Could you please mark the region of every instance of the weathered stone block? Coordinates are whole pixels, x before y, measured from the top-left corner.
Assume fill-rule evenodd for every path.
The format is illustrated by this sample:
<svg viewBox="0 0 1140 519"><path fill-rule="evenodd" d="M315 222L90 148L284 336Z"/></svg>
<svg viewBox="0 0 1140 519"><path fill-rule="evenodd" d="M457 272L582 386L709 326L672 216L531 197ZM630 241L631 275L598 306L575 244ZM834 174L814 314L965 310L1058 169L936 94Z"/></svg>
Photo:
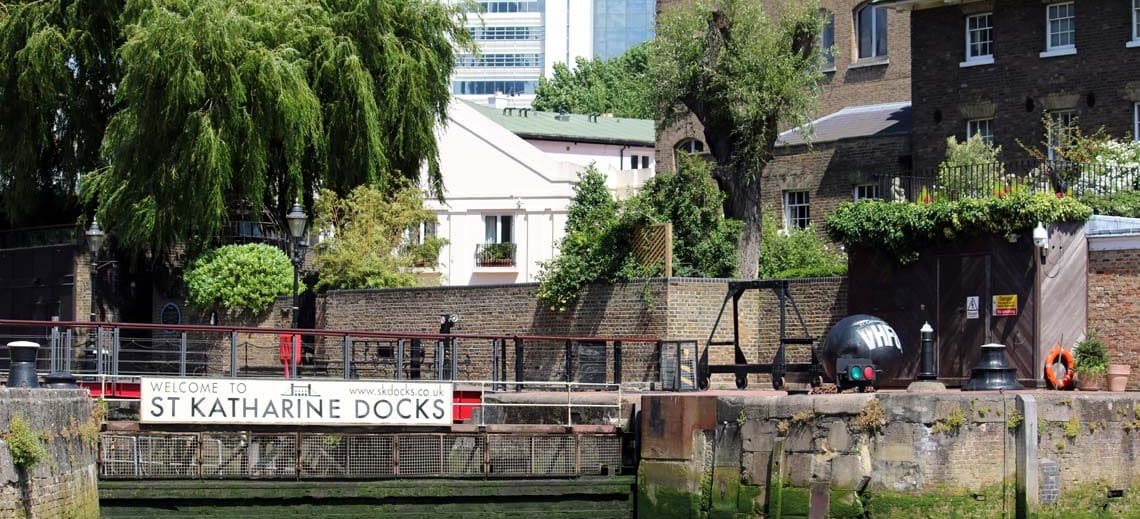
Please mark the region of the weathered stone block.
<svg viewBox="0 0 1140 519"><path fill-rule="evenodd" d="M856 489L862 478L868 475L862 458L857 455L842 455L836 457L831 460L831 484L832 488L843 489Z"/></svg>
<svg viewBox="0 0 1140 519"><path fill-rule="evenodd" d="M1050 399L1041 399L1038 403L1038 409L1039 415L1043 420L1051 422L1063 422L1068 420L1072 411L1072 399L1066 399L1056 400Z"/></svg>
<svg viewBox="0 0 1140 519"><path fill-rule="evenodd" d="M826 427L827 434L826 439L826 447L832 451L841 452L846 452L850 450L852 445L851 438L846 422L840 420L828 421Z"/></svg>
<svg viewBox="0 0 1140 519"><path fill-rule="evenodd" d="M741 429L742 442L744 451L763 452L771 451L774 438L778 433L776 423L766 420L748 420Z"/></svg>
<svg viewBox="0 0 1140 519"><path fill-rule="evenodd" d="M742 456L742 480L746 483L766 487L768 482L771 452L745 452Z"/></svg>
<svg viewBox="0 0 1140 519"><path fill-rule="evenodd" d="M935 408L932 404L932 397L928 395L898 394L876 396L880 399L880 404L887 416L888 421L895 422L930 423L935 420Z"/></svg>
<svg viewBox="0 0 1140 519"><path fill-rule="evenodd" d="M789 429L788 436L788 450L792 452L810 452L815 451L815 429L814 424L809 423L805 424L792 424Z"/></svg>
<svg viewBox="0 0 1140 519"><path fill-rule="evenodd" d="M814 413L814 402L815 398L809 395L790 395L775 400L771 406L770 415L771 418L788 418L805 413Z"/></svg>
<svg viewBox="0 0 1140 519"><path fill-rule="evenodd" d="M836 395L826 395L815 399L815 413L823 415L858 415L863 411L869 401L877 397L872 394L840 394Z"/></svg>
<svg viewBox="0 0 1140 519"><path fill-rule="evenodd" d="M795 486L806 486L811 483L813 470L812 465L814 456L810 454L788 454L787 459L788 483Z"/></svg>

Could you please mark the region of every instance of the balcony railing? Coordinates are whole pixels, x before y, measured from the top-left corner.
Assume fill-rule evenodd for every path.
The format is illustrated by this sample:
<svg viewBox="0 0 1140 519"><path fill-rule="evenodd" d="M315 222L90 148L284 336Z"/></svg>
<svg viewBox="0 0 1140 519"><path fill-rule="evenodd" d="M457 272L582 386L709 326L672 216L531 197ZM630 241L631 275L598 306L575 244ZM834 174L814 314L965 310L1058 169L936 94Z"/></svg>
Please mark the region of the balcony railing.
<svg viewBox="0 0 1140 519"><path fill-rule="evenodd" d="M877 179L882 199L889 200L929 203L938 200L956 200L964 198L981 198L1004 195L1021 188L1043 193L1065 193L1077 196L1104 195L1125 191L1140 190L1140 167L1057 161L1025 160L976 165L939 168L918 172L908 176L879 175Z"/></svg>
<svg viewBox="0 0 1140 519"><path fill-rule="evenodd" d="M516 266L515 256L516 254L516 243L485 243L476 245L476 266L483 267L511 267Z"/></svg>

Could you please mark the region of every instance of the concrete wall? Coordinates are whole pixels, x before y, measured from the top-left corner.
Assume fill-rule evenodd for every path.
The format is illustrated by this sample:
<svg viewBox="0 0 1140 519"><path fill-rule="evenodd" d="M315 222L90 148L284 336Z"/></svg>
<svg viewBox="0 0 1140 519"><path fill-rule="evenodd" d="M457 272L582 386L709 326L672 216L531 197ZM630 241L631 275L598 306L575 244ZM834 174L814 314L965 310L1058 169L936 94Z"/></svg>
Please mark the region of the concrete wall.
<svg viewBox="0 0 1140 519"><path fill-rule="evenodd" d="M1140 384L1140 343L1135 332L1140 328L1140 247L1114 250L1091 250L1089 254L1088 277L1088 327L1098 332L1106 344L1113 362L1129 364L1132 368L1128 387L1135 390Z"/></svg>
<svg viewBox="0 0 1140 519"><path fill-rule="evenodd" d="M10 389L0 388L0 424L5 424L4 439L0 439L0 518L58 518L95 519L100 516L96 480L96 444L101 423L98 417L93 416L94 404L85 391ZM12 417L18 415L23 417L46 450L46 455L29 467L15 467L8 436Z"/></svg>
<svg viewBox="0 0 1140 519"><path fill-rule="evenodd" d="M787 396L646 396L642 402L642 434L638 516L643 517L695 517L703 511L741 513L751 515L806 517L809 508L828 507L831 517L1010 517L1019 504L1051 517L1093 512L1102 507L1111 517L1135 517L1140 511L1140 431L1140 398L1122 394L1106 395L1034 393L1030 404L1019 403L1017 394L947 392ZM1124 490L1124 498L1108 499L1107 490Z"/></svg>

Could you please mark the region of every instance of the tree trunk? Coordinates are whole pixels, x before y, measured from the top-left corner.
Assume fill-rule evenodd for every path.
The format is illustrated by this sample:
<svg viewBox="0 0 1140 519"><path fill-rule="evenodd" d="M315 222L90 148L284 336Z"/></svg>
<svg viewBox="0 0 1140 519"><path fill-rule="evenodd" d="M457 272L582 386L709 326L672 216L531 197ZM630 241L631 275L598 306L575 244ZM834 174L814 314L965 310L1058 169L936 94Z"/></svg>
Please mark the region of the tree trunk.
<svg viewBox="0 0 1140 519"><path fill-rule="evenodd" d="M745 174L735 170L730 179L721 183L722 189L726 194L726 216L743 222L743 228L738 240L737 255L738 277L746 279L758 278L762 227L761 220L759 174ZM732 170L736 168L725 168Z"/></svg>

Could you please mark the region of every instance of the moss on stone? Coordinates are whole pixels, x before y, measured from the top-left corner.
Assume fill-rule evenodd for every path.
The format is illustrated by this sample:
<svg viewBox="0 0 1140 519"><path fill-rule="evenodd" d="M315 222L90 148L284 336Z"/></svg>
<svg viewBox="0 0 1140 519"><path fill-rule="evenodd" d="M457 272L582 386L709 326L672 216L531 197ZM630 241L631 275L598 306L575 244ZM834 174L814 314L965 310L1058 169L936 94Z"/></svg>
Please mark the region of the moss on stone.
<svg viewBox="0 0 1140 519"><path fill-rule="evenodd" d="M894 492L878 492L867 496L864 504L868 517L876 519L941 519L946 518L969 519L983 519L998 518L1002 517L1001 494L1000 487L975 492L942 488L925 491L921 494L913 494Z"/></svg>
<svg viewBox="0 0 1140 519"><path fill-rule="evenodd" d="M860 519L864 517L865 512L862 501L856 492L852 490L833 490L830 492L829 505L829 516L834 519Z"/></svg>

